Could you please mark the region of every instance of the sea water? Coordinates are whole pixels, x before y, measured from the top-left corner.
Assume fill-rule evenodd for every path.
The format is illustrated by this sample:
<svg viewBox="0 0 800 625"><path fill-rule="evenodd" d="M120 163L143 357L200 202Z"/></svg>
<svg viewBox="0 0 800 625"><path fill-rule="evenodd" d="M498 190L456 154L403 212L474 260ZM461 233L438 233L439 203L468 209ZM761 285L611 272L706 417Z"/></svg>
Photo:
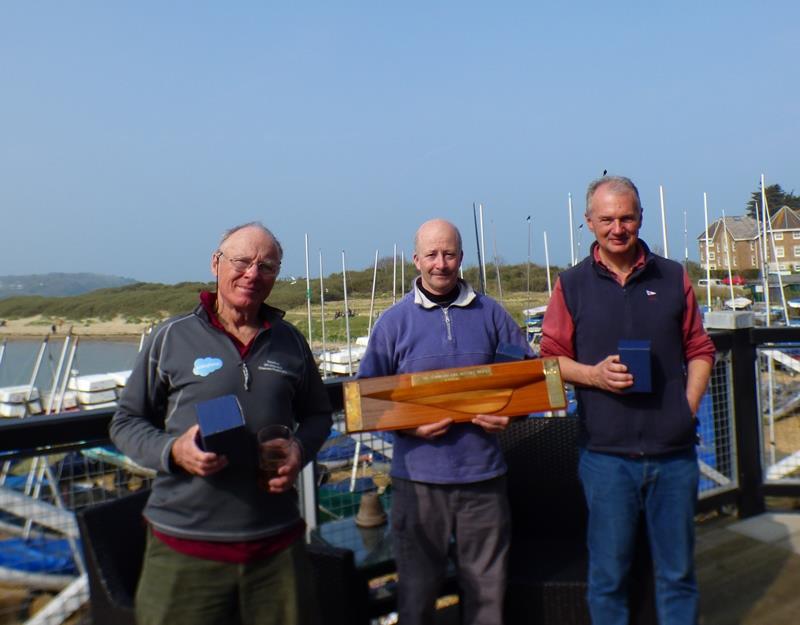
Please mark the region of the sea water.
<svg viewBox="0 0 800 625"><path fill-rule="evenodd" d="M93 340L80 338L71 367L72 372L81 375L111 372L131 369L139 349L139 341L107 340ZM0 387L29 384L39 351L42 345L42 340L29 340L9 340L6 345L4 356L0 364ZM52 386L54 377L63 348L64 339L51 337L46 346L35 384L41 391L48 391ZM66 364L69 354L68 349L63 359Z"/></svg>

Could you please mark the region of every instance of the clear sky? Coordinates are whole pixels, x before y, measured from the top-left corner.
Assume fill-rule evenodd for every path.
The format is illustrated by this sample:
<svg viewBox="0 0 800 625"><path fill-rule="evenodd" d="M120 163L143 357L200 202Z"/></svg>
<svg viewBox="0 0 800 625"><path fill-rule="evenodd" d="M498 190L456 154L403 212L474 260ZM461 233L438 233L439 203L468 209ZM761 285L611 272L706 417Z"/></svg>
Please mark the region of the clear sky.
<svg viewBox="0 0 800 625"><path fill-rule="evenodd" d="M526 262L528 242L527 215L532 217L533 261L544 264L543 231L547 231L552 264L570 262L567 193L573 193L576 230L582 216L586 183L604 172L628 175L639 185L645 210L642 237L662 249L659 185L664 185L670 258L684 258L684 210L688 212L689 258L698 259L696 238L703 230L703 191L709 194L710 219L742 213L763 172L767 181L800 193L800 4L796 1L662 2L343 2L56 1L0 2L0 274L95 272L163 282L210 279L209 258L223 229L256 218L273 229L285 247L283 276L304 275L304 233L310 238L311 275L316 277L321 249L327 273L340 269L343 249L350 269L369 268L375 253L391 255L393 243L410 256L415 229L425 219L440 216L454 221L464 233L466 264L476 264L472 203L484 203L487 255L493 255L493 239L503 262ZM585 228L575 233L585 253L591 238Z"/></svg>

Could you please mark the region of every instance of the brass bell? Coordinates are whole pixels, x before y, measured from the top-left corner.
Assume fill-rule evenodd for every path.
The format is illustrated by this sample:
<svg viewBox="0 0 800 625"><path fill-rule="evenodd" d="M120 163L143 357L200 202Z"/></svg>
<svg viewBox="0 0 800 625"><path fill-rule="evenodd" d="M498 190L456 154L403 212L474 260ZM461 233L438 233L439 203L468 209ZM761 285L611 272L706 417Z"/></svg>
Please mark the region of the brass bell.
<svg viewBox="0 0 800 625"><path fill-rule="evenodd" d="M358 512L355 518L355 524L360 527L367 528L380 526L386 523L387 515L383 508L381 501L377 492L367 492L362 494Z"/></svg>

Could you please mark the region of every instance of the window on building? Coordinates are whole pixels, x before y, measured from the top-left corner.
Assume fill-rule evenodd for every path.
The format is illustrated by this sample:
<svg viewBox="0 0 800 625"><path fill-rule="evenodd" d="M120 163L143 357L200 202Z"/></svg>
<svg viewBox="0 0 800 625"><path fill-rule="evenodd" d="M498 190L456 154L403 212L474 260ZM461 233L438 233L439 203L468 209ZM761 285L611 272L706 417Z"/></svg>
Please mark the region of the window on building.
<svg viewBox="0 0 800 625"><path fill-rule="evenodd" d="M796 257L800 257L800 246L796 245L797 246L793 246L793 255Z"/></svg>
<svg viewBox="0 0 800 625"><path fill-rule="evenodd" d="M774 238L774 240L779 241L783 240L783 234L782 232L778 232L773 234Z"/></svg>
<svg viewBox="0 0 800 625"><path fill-rule="evenodd" d="M784 250L783 246L776 246L775 249L776 257L779 258L784 258L785 256Z"/></svg>
<svg viewBox="0 0 800 625"><path fill-rule="evenodd" d="M753 254L751 257L751 266L754 267L756 266L756 258Z"/></svg>
<svg viewBox="0 0 800 625"><path fill-rule="evenodd" d="M792 234L792 238L796 240L800 240L800 231L793 231Z"/></svg>
<svg viewBox="0 0 800 625"><path fill-rule="evenodd" d="M715 261L716 257L715 252L710 250L709 250L708 255L708 260L711 261Z"/></svg>

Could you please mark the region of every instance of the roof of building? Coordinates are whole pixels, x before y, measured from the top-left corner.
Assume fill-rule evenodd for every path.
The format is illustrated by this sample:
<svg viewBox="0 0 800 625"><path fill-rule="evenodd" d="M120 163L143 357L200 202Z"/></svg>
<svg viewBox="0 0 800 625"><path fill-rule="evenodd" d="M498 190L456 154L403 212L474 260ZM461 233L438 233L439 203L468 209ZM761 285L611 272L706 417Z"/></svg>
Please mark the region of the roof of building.
<svg viewBox="0 0 800 625"><path fill-rule="evenodd" d="M759 234L756 220L748 215L743 216L726 216L724 220L727 231L734 240L752 240L758 238ZM787 206L783 206L771 216L771 227L772 231L800 230L800 216L798 212ZM713 240L722 225L723 220L721 217L708 226L708 240ZM698 235L697 240L704 241L706 237L706 231Z"/></svg>
<svg viewBox="0 0 800 625"><path fill-rule="evenodd" d="M736 216L730 217L726 216L724 219L726 228L734 240L747 240L755 238L757 231L756 221L752 218L748 216ZM708 234L708 239L713 240L722 224L723 219L721 218L709 225ZM698 240L705 240L706 235L705 231L698 236Z"/></svg>
<svg viewBox="0 0 800 625"><path fill-rule="evenodd" d="M773 230L789 230L800 229L800 217L797 212L789 207L784 205L775 213L773 215L771 219L771 226Z"/></svg>

